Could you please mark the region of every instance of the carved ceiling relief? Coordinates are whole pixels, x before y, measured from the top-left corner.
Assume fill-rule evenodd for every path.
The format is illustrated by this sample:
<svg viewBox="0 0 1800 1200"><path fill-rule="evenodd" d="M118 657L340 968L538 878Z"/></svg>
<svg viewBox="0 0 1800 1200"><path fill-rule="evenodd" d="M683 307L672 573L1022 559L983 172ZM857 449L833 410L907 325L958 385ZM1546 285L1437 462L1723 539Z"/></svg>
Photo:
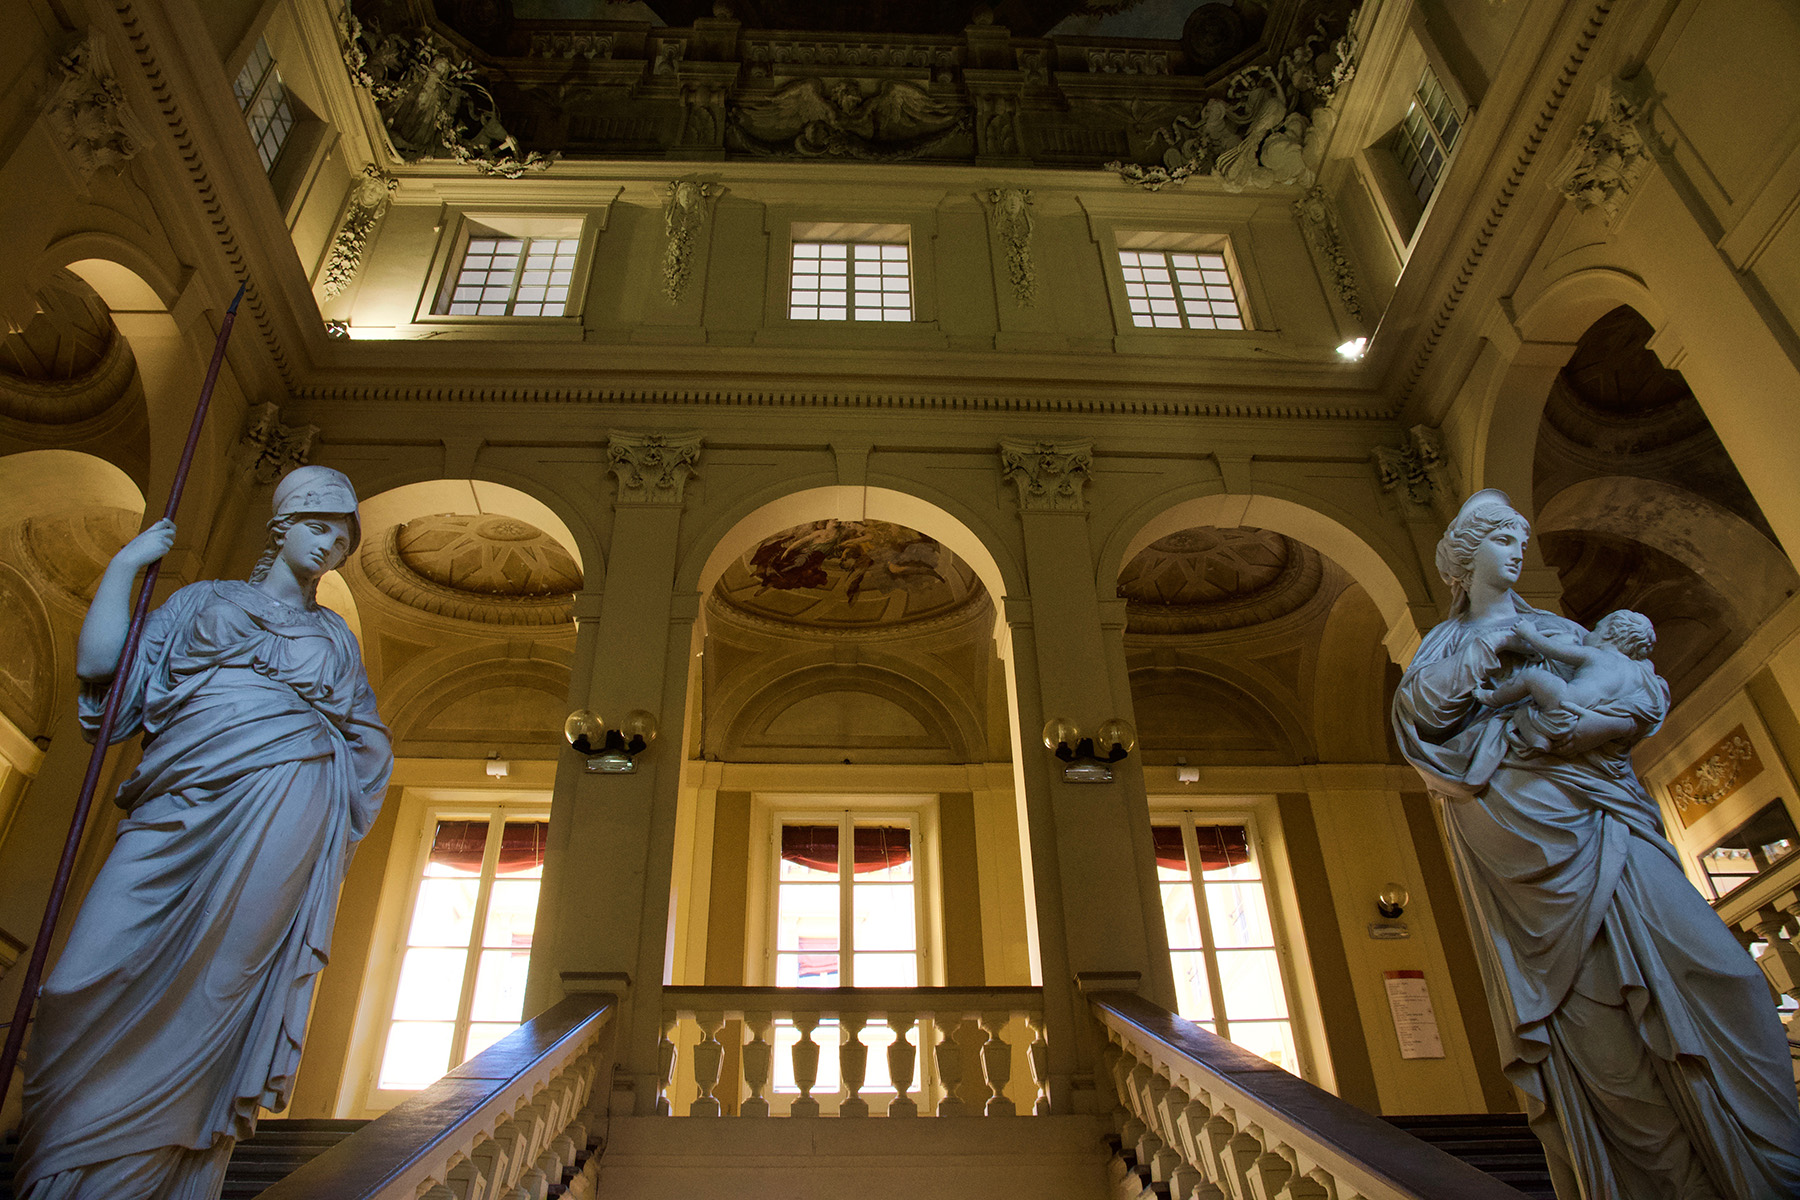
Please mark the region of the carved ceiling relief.
<svg viewBox="0 0 1800 1200"><path fill-rule="evenodd" d="M446 514L420 517L365 540L357 558L363 576L385 595L420 611L486 624L527 626L562 625L573 621L572 595L583 587L580 569L568 552L552 536L516 518L496 515Z"/></svg>
<svg viewBox="0 0 1800 1200"><path fill-rule="evenodd" d="M645 154L705 159L729 155L886 161L1015 161L1023 165L1114 169L1142 187L1161 188L1205 172L1229 189L1310 183L1333 124L1332 99L1354 74L1354 10L1348 0L1279 0L1173 4L1111 14L1073 3L1000 5L969 24L968 12L920 5L743 4L736 15L716 16L685 3L652 3L647 11L664 22L611 22L604 28L523 18L504 0L474 6L444 1L421 11L399 0L358 0L344 24L343 53L352 78L370 93L400 160L449 159L509 178L547 167L559 155L600 158Z"/></svg>
<svg viewBox="0 0 1800 1200"><path fill-rule="evenodd" d="M110 69L106 41L90 33L61 56L44 95L43 114L52 134L84 180L101 170L119 171L149 143L142 124L134 116L125 95Z"/></svg>
<svg viewBox="0 0 1800 1200"><path fill-rule="evenodd" d="M0 340L0 415L41 424L66 424L84 420L108 410L124 396L136 374L136 362L125 339L119 335L106 305L87 283L64 269L55 273L36 297L37 313L24 328Z"/></svg>

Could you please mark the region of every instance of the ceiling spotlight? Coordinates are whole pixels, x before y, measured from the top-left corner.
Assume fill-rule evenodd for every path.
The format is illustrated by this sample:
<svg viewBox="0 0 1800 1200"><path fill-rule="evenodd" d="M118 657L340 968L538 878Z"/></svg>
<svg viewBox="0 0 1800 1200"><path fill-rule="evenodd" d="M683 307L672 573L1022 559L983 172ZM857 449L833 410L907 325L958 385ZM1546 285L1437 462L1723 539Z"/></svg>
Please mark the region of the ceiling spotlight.
<svg viewBox="0 0 1800 1200"><path fill-rule="evenodd" d="M1359 361L1364 357L1368 343L1369 338L1360 336L1340 344L1337 348L1337 354L1347 361Z"/></svg>

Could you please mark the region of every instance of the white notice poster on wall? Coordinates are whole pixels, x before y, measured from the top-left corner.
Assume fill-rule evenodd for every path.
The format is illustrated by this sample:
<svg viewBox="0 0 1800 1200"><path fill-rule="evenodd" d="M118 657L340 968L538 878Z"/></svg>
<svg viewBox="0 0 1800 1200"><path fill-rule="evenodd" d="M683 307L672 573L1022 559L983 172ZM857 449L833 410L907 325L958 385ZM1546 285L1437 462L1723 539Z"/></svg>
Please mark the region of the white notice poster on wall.
<svg viewBox="0 0 1800 1200"><path fill-rule="evenodd" d="M1422 971L1412 970L1385 971L1385 985L1402 1059L1442 1059L1445 1055L1427 984Z"/></svg>

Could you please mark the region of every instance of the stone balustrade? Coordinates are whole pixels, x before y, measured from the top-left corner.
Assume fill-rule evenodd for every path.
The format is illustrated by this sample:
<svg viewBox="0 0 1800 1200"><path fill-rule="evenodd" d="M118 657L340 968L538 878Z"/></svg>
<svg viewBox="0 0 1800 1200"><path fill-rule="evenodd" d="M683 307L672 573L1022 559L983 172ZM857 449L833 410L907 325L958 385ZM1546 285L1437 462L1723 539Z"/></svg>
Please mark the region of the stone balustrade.
<svg viewBox="0 0 1800 1200"><path fill-rule="evenodd" d="M866 1090L872 1048L879 1048L892 1094L883 1111L887 1117L1048 1114L1047 1057L1040 990L1033 988L814 989L667 987L664 992L657 1114L670 1115L679 1108L671 1094L691 1082L694 1098L684 1106L688 1116L768 1117L785 1108L790 1117L818 1117L831 1107L840 1118L872 1116ZM1022 1104L1006 1094L1014 1081L1014 1050L1023 1050L1032 1096ZM819 1096L821 1055L835 1052L837 1085L834 1095ZM678 1055L678 1032L686 1021L697 1027L699 1039ZM789 1093L770 1100L777 1076L793 1081ZM731 1078L723 1077L726 1061L735 1063ZM779 1028L792 1028L792 1036L776 1037Z"/></svg>
<svg viewBox="0 0 1800 1200"><path fill-rule="evenodd" d="M1793 853L1746 881L1713 904L1716 911L1748 949L1763 946L1756 959L1775 993L1791 1001L1784 1014L1797 1088L1800 1093L1800 853Z"/></svg>
<svg viewBox="0 0 1800 1200"><path fill-rule="evenodd" d="M602 1127L610 1089L605 1086L611 1051L611 996L573 995L261 1193L266 1200L308 1200L326 1195L341 1200L544 1200L553 1193L575 1200L591 1200L595 1193L595 1162L590 1145Z"/></svg>
<svg viewBox="0 0 1800 1200"><path fill-rule="evenodd" d="M1114 1196L1154 1200L1315 1200L1521 1200L1519 1192L1262 1059L1129 992L1097 992L1088 997L1108 1044L1101 1057L1107 1077L1096 1084L1116 1090L1115 1129L1123 1145L1115 1162Z"/></svg>

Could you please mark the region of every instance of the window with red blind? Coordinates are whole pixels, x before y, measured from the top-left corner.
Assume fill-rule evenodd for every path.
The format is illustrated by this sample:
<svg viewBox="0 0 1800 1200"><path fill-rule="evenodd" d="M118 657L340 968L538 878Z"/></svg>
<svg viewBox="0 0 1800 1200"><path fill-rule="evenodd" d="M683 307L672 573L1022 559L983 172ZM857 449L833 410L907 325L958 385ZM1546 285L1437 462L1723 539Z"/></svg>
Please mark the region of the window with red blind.
<svg viewBox="0 0 1800 1200"><path fill-rule="evenodd" d="M412 1090L430 1083L519 1026L543 866L546 821L498 812L488 817L436 820L409 916L399 974L379 1059L377 1087L382 1090Z"/></svg>

